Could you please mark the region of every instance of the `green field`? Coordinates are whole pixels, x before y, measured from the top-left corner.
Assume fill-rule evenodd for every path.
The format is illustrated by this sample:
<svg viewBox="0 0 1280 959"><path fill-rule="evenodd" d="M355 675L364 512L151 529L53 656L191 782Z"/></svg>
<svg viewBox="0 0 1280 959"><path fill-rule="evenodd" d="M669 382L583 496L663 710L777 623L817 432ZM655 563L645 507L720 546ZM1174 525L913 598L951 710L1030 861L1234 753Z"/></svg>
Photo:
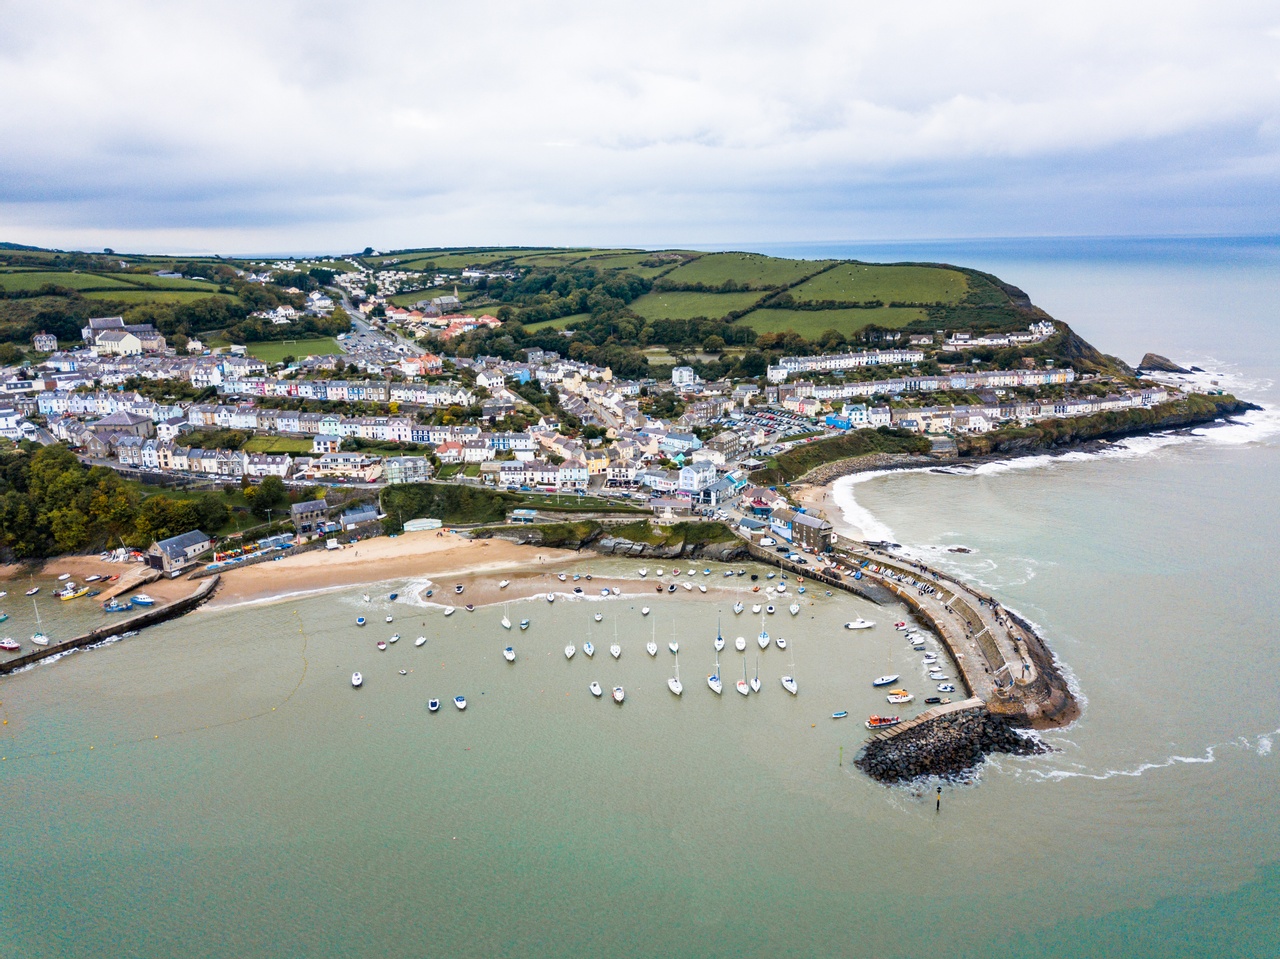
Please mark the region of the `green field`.
<svg viewBox="0 0 1280 959"><path fill-rule="evenodd" d="M925 309L884 307L876 309L842 309L819 311L786 310L776 309L755 311L738 320L761 333L793 331L807 339L814 340L827 330L835 329L847 336L870 324L888 328L899 328L926 316Z"/></svg>
<svg viewBox="0 0 1280 959"><path fill-rule="evenodd" d="M665 279L678 283L701 283L715 286L731 280L758 288L775 288L787 286L830 265L833 261L817 261L789 260L748 253L714 253L703 255L666 275Z"/></svg>
<svg viewBox="0 0 1280 959"><path fill-rule="evenodd" d="M884 302L941 303L956 304L969 290L967 277L958 271L922 266L892 266L853 264L844 264L835 267L790 290L790 294L798 301L820 301L824 300L861 302L878 299Z"/></svg>
<svg viewBox="0 0 1280 959"><path fill-rule="evenodd" d="M648 278L654 278L672 271L679 265L679 261L666 261L658 266L645 266L641 263L655 255L651 252L640 252L636 253L594 255L581 265L589 265L602 269L623 269L632 274Z"/></svg>
<svg viewBox="0 0 1280 959"><path fill-rule="evenodd" d="M173 304L186 303L212 296L223 295L218 293L217 289L209 289L203 292L175 290L149 290L133 288L123 288L118 290L114 288L107 291L91 291L84 294L86 299L117 301L128 304L135 304L147 302L168 303ZM228 300L237 301L237 297L227 296Z"/></svg>
<svg viewBox="0 0 1280 959"><path fill-rule="evenodd" d="M731 311L747 309L759 301L764 294L757 292L735 293L713 293L670 291L647 293L632 302L631 309L641 316L651 319L686 319L698 316L710 318L721 318Z"/></svg>
<svg viewBox="0 0 1280 959"><path fill-rule="evenodd" d="M318 356L342 354L343 350L335 339L328 337L285 341L255 342L247 345L247 351L250 355L267 363L281 363L285 355L301 358L310 355Z"/></svg>
<svg viewBox="0 0 1280 959"><path fill-rule="evenodd" d="M241 449L247 452L279 454L280 453L297 454L308 454L312 452L312 441L306 439L260 435L250 438Z"/></svg>
<svg viewBox="0 0 1280 959"><path fill-rule="evenodd" d="M129 284L135 287L162 290L176 290L203 291L216 294L218 285L212 282L179 278L158 277L150 274L117 273L105 275Z"/></svg>
<svg viewBox="0 0 1280 959"><path fill-rule="evenodd" d="M34 291L47 284L52 284L65 288L79 290L135 290L136 286L124 283L103 275L87 273L65 272L24 272L0 272L0 283L8 292L19 292Z"/></svg>
<svg viewBox="0 0 1280 959"><path fill-rule="evenodd" d="M531 331L542 332L548 330L561 330L566 329L589 318L591 314L585 313L579 313L555 319L527 324L525 328Z"/></svg>

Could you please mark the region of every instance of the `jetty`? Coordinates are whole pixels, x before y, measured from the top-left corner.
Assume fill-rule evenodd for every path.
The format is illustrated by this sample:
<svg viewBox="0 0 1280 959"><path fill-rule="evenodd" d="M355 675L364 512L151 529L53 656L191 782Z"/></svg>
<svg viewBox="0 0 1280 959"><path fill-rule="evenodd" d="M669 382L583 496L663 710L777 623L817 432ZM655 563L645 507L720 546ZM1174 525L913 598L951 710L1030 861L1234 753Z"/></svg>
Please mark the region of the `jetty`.
<svg viewBox="0 0 1280 959"><path fill-rule="evenodd" d="M220 578L215 575L203 581L191 594L166 604L149 608L137 615L124 619L114 619L108 624L76 637L44 647L39 647L29 652L0 663L0 675L7 675L46 659L74 650L92 646L180 616L196 608L208 599L218 584Z"/></svg>

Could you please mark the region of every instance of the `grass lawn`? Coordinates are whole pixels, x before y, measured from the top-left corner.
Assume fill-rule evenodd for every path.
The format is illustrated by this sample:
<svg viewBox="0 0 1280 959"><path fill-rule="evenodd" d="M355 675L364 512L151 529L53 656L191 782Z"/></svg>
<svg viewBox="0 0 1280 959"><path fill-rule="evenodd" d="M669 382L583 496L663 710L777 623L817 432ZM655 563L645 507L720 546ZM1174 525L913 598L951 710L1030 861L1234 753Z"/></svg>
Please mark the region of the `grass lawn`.
<svg viewBox="0 0 1280 959"><path fill-rule="evenodd" d="M919 308L901 308L885 307L877 309L843 309L819 311L780 310L757 310L738 320L761 333L794 331L808 340L815 339L829 329L836 329L847 336L872 323L887 328L899 328L926 316L926 310Z"/></svg>
<svg viewBox="0 0 1280 959"><path fill-rule="evenodd" d="M730 279L759 288L775 288L789 285L830 265L834 260L813 261L782 259L749 253L714 253L704 255L667 275L666 279L673 282L718 285Z"/></svg>
<svg viewBox="0 0 1280 959"><path fill-rule="evenodd" d="M656 255L650 251L618 254L593 254L588 261L589 265L602 269L623 269L629 273L648 278L654 278L669 272L676 268L680 261L662 261L659 266L645 266L640 263Z"/></svg>
<svg viewBox="0 0 1280 959"><path fill-rule="evenodd" d="M463 464L455 464L442 464L437 478L441 480L450 479L463 469Z"/></svg>
<svg viewBox="0 0 1280 959"><path fill-rule="evenodd" d="M70 289L81 290L136 290L135 286L121 282L108 276L98 274L51 271L0 272L0 283L8 292L19 292L34 291L47 284L52 284Z"/></svg>
<svg viewBox="0 0 1280 959"><path fill-rule="evenodd" d="M85 292L85 299L112 300L130 304L149 302L170 303L174 304L191 302L211 296L221 295L216 288L210 288L202 292L174 290L151 290L134 287L112 288L108 291ZM229 300L238 301L237 297L227 296Z"/></svg>
<svg viewBox="0 0 1280 959"><path fill-rule="evenodd" d="M545 321L525 324L525 328L532 331L559 330L566 329L589 318L590 314L582 313Z"/></svg>
<svg viewBox="0 0 1280 959"><path fill-rule="evenodd" d="M474 478L479 476L481 471L481 467L479 463L470 463L468 464L464 464L462 471L465 476Z"/></svg>
<svg viewBox="0 0 1280 959"><path fill-rule="evenodd" d="M241 449L247 452L279 454L286 453L311 454L313 442L307 439L262 435L256 435L248 440Z"/></svg>
<svg viewBox="0 0 1280 959"><path fill-rule="evenodd" d="M443 287L434 287L410 292L394 294L389 300L395 305L406 308L410 308L420 300L430 300L435 297L447 294L451 295L451 290L445 291Z"/></svg>
<svg viewBox="0 0 1280 959"><path fill-rule="evenodd" d="M647 293L632 302L631 307L639 315L652 319L686 319L698 316L710 318L720 318L732 311L746 309L759 302L764 294L760 292L732 293L712 293L672 291Z"/></svg>
<svg viewBox="0 0 1280 959"><path fill-rule="evenodd" d="M258 342L247 344L247 352L254 357L268 363L280 363L287 354L295 357L337 355L343 352L336 340L330 337L317 338L282 341Z"/></svg>
<svg viewBox="0 0 1280 959"><path fill-rule="evenodd" d="M969 290L966 276L958 271L922 266L894 266L843 264L823 273L789 291L796 300L865 301L879 299L885 302L958 303Z"/></svg>

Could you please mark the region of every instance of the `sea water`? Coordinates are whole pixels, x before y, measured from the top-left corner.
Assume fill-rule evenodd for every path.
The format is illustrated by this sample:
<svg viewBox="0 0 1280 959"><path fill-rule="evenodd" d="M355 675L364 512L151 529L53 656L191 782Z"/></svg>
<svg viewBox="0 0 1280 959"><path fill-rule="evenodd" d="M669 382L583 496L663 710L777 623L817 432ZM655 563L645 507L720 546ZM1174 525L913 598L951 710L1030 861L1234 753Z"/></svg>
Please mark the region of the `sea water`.
<svg viewBox="0 0 1280 959"><path fill-rule="evenodd" d="M272 605L200 613L0 682L0 807L4 812L0 955L25 956L765 956L1275 956L1280 878L1277 811L1280 654L1274 644L1278 444L1261 416L1244 426L1132 441L1105 455L993 465L963 475L907 472L840 488L850 520L877 524L907 549L983 584L1041 628L1086 705L1078 724L1045 736L1052 754L990 761L972 784L922 788L882 788L849 767L867 713L884 709L869 678L891 671L920 686L924 673L889 624L899 611L809 591L799 618L781 608L764 626L790 644L760 653L761 694L743 698L732 689L744 666L732 638L748 638L747 674L755 674L759 617L735 616L715 586L749 590L750 580L698 576L714 593L658 597L626 561L607 568L634 581L615 601L513 603L509 617L532 619L528 632L500 629L501 607L454 615L380 598L403 582L381 585L370 626L355 628L363 588ZM1275 371L1274 268L1154 255L1098 260L1040 254L1000 265L959 248L940 258L992 268L1102 348L1134 361L1148 349L1234 377L1242 395L1267 404ZM718 616L729 645L719 656L725 694L707 689ZM685 695L668 693L674 626ZM801 695L787 696L777 677L795 668ZM840 625L862 614L880 625L855 634ZM373 643L395 629L403 638L381 653ZM628 692L620 708L606 694L619 681ZM624 657L608 657L615 626ZM607 690L601 701L586 690L593 678Z"/></svg>

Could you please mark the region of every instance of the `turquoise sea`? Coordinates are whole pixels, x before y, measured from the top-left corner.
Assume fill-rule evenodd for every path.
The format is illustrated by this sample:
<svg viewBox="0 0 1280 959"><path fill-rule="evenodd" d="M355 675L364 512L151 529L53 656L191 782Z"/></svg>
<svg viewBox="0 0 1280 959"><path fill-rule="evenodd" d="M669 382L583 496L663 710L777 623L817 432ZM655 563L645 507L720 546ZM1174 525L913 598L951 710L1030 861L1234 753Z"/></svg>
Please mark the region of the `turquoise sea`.
<svg viewBox="0 0 1280 959"><path fill-rule="evenodd" d="M384 596L429 572L417 569L371 590L397 623L356 629L360 588L272 605L202 613L0 681L1 957L657 956L1272 957L1280 953L1280 833L1275 826L1280 780L1280 650L1275 642L1280 436L1270 413L1193 435L1135 439L1104 454L990 464L975 471L904 473L842 484L843 518L980 582L1040 626L1087 704L1078 724L1045 737L1052 754L990 762L972 784L946 784L937 813L931 789L883 789L847 765L866 732L855 719L878 708L867 677L919 668L889 624L897 615L843 596L807 595L800 617L777 613L765 625L791 642L760 654L761 694L743 699L731 687L745 665L731 638L760 631L755 617L734 618L727 595L656 597L638 584L613 601L513 604L509 615L534 621L528 633L502 631L499 608L452 616ZM1277 407L1279 256L1275 242L1222 240L1131 244L1035 241L880 248L778 248L767 252L954 261L993 270L1104 350L1134 362L1148 349L1201 366L1238 394ZM718 699L706 688L718 613L731 644L720 657L727 691ZM679 637L683 699L666 691L671 631ZM590 697L590 680L627 687L625 706ZM793 660L802 692L793 700L777 684ZM866 635L838 628L858 614L881 623ZM394 629L406 638L379 654L373 631ZM591 636L595 660L561 652ZM634 577L635 562L591 567ZM470 703L461 715L447 701L460 691ZM654 661L642 649L652 634L662 650ZM499 656L508 641L518 649L514 666ZM743 590L748 580L698 579ZM351 670L364 671L365 688L350 689ZM622 659L607 656L616 626ZM447 703L428 716L428 695Z"/></svg>

